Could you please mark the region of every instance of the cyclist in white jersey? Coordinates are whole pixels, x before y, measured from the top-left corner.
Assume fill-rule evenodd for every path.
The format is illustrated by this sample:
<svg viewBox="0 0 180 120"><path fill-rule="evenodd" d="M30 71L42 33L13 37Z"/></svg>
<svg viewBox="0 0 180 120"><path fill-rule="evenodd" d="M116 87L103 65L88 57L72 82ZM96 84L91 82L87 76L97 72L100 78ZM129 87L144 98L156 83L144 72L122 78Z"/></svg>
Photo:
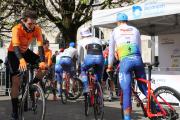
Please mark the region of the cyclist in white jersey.
<svg viewBox="0 0 180 120"><path fill-rule="evenodd" d="M81 65L81 73L83 85L83 92L84 94L88 92L89 92L88 85L87 70L92 67L95 66L95 71L96 80L101 81L102 73L103 69L104 61L102 50L102 45L101 40L97 38L92 36L92 34L89 29L90 28L82 28L80 32L82 39L78 41L78 65Z"/></svg>
<svg viewBox="0 0 180 120"><path fill-rule="evenodd" d="M117 24L118 26L113 30L110 41L109 47L108 66L107 72L111 71L114 59L115 47L117 48L116 52L117 51L120 62L119 78L119 82L121 87L123 91L123 104L124 116L124 120L131 120L131 111L132 107L131 102L131 88L132 72L134 72L137 78L146 78L143 61L142 62L141 51L141 43L140 34L138 30L135 27L127 25L128 17L126 14L120 13L117 16ZM147 95L147 88L146 84L145 84L138 82L138 86L145 96Z"/></svg>
<svg viewBox="0 0 180 120"><path fill-rule="evenodd" d="M77 58L77 52L76 48L73 47L75 47L75 43L74 42L70 42L69 47L70 48L65 49L63 53L61 55L58 62L59 62L60 66L62 67L63 71L65 71L69 73L70 73L71 77L74 75L74 68L73 59L76 58Z"/></svg>

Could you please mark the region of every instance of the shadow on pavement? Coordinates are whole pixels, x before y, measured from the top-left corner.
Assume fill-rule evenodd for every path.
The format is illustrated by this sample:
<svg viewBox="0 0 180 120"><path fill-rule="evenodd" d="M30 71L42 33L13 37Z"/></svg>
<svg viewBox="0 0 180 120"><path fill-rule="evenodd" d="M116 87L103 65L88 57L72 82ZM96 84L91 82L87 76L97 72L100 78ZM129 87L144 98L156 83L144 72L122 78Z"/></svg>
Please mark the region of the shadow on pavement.
<svg viewBox="0 0 180 120"><path fill-rule="evenodd" d="M84 114L84 107L83 100L79 100L75 101L67 101L69 102L65 105L62 104L61 101L46 101L47 104L46 109L46 120L94 120L93 109L91 108L90 114L87 118ZM119 106L119 102L117 101L113 101L115 102L105 102L105 109L104 120L120 120L121 118L121 116ZM2 100L4 101L0 101L0 120L8 120L10 119L11 109L11 101L9 100ZM134 110L133 113L133 120L145 120L145 119L142 115L142 111L140 110Z"/></svg>

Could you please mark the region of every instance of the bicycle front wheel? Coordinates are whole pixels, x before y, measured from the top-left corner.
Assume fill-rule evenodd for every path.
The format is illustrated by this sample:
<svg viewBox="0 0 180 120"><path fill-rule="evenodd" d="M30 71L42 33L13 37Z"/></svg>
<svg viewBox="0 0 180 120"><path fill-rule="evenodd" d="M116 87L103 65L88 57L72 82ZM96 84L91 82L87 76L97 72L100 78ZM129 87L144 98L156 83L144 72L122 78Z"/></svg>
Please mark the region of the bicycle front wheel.
<svg viewBox="0 0 180 120"><path fill-rule="evenodd" d="M177 120L179 119L180 109L180 95L177 91L172 88L165 86L160 86L162 87L158 87L154 92L154 93L157 98L157 99L166 112L167 114L165 118L159 117L154 118L151 120ZM155 104L151 104L156 106L151 106L151 111L155 113L160 111L160 108ZM169 107L168 104L169 104L174 108Z"/></svg>
<svg viewBox="0 0 180 120"><path fill-rule="evenodd" d="M45 118L45 114L46 108L44 93L42 89L39 85L35 84L34 84L30 86L29 91L30 92L25 92L25 93L22 99L20 106L21 110L20 108L21 114L21 120L44 120Z"/></svg>
<svg viewBox="0 0 180 120"><path fill-rule="evenodd" d="M102 89L98 81L95 85L94 96L94 112L95 120L102 120L103 119L104 111L104 105L103 96Z"/></svg>

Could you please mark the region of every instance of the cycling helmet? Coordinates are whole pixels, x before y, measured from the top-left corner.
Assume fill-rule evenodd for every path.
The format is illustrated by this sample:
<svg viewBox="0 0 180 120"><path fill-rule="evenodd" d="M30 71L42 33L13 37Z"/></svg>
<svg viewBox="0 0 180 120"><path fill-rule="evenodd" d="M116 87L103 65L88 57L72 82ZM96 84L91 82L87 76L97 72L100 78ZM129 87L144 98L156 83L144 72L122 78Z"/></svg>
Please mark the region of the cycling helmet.
<svg viewBox="0 0 180 120"><path fill-rule="evenodd" d="M69 47L75 47L75 43L74 42L70 42L69 45Z"/></svg>
<svg viewBox="0 0 180 120"><path fill-rule="evenodd" d="M126 14L122 13L118 13L117 16L117 21L128 21L128 16Z"/></svg>
<svg viewBox="0 0 180 120"><path fill-rule="evenodd" d="M60 48L59 51L59 52L63 52L64 50L64 48Z"/></svg>

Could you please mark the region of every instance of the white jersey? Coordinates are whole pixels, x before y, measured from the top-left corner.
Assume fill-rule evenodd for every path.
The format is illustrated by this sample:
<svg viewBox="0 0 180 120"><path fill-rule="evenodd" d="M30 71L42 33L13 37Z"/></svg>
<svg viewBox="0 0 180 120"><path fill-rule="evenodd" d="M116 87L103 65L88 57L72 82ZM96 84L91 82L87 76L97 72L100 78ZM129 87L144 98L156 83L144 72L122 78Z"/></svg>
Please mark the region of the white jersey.
<svg viewBox="0 0 180 120"><path fill-rule="evenodd" d="M66 57L64 56L72 58L77 57L77 52L76 48L70 47L66 49L65 49L61 56L62 57Z"/></svg>
<svg viewBox="0 0 180 120"><path fill-rule="evenodd" d="M81 62L85 59L84 58L87 54L87 50L86 46L89 44L97 44L101 46L102 46L102 44L101 40L95 37L86 37L78 41L77 45L78 55L78 63L83 63Z"/></svg>
<svg viewBox="0 0 180 120"><path fill-rule="evenodd" d="M109 53L108 62L109 62L108 64L112 65L113 63L115 50L115 46L117 48L116 52L118 53L119 60L120 60L130 55L140 55L141 53L141 43L140 34L139 32L135 27L127 25L128 24L124 24L122 25L121 25L115 28L112 33L109 45Z"/></svg>

